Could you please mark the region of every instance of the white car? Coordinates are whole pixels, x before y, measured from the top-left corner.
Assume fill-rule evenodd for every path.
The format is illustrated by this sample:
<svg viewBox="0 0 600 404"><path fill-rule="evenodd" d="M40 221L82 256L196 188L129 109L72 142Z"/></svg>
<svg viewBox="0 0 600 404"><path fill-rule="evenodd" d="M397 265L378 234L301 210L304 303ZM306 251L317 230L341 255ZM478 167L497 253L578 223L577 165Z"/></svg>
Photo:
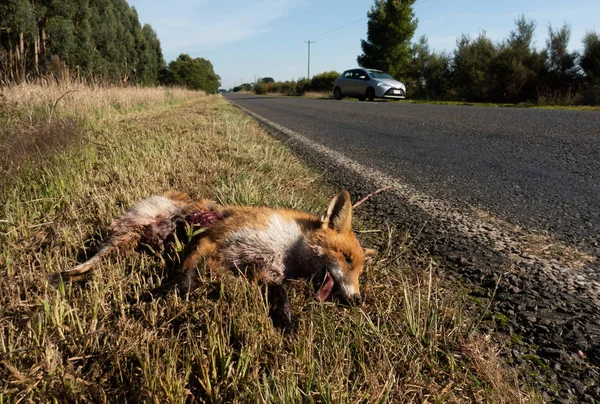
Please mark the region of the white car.
<svg viewBox="0 0 600 404"><path fill-rule="evenodd" d="M335 99L340 100L344 97L356 97L362 101L366 99L371 101L377 98L404 99L406 95L406 89L404 84L396 80L388 74L379 70L358 68L345 71L335 82L333 92Z"/></svg>

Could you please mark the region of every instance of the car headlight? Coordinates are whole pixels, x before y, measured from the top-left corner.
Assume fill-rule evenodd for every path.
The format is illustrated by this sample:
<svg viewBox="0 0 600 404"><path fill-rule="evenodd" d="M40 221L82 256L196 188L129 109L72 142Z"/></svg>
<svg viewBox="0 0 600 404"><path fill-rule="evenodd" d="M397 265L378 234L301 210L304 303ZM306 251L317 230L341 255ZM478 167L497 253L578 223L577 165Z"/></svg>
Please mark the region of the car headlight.
<svg viewBox="0 0 600 404"><path fill-rule="evenodd" d="M380 82L376 85L379 87L389 87L389 85L385 83Z"/></svg>

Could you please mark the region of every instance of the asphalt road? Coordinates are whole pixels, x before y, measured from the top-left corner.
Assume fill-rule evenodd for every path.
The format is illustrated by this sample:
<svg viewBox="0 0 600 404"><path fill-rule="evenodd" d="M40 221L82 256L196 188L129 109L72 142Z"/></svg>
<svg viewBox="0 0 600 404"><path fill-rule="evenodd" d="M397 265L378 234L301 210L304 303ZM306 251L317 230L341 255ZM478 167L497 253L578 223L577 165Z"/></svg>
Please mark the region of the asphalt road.
<svg viewBox="0 0 600 404"><path fill-rule="evenodd" d="M319 100L227 94L227 98L256 117L273 136L288 143L292 150L333 184L349 188L354 200L385 184L393 186L361 206L356 215L376 228L385 228L386 222L410 235L414 251L434 256L451 283L469 286L471 296L488 299L492 313L502 313L509 322L495 328L508 337L519 336L505 353L517 363L528 362L531 357L543 358L544 366L537 368L539 375L527 381L541 391L546 402L600 402L600 346L600 244L600 112L410 104L402 102L370 102ZM367 246L385 248L386 237L366 239L363 233L360 240ZM549 235L541 241L531 241L531 229ZM585 251L589 259L583 263L573 246Z"/></svg>
<svg viewBox="0 0 600 404"><path fill-rule="evenodd" d="M228 98L243 107L305 136L367 166L374 167L434 197L462 206L478 207L494 216L528 229L547 231L567 243L596 255L600 249L598 238L600 231L600 113L593 111L574 111L516 108L477 107L411 104L400 102L365 102L272 97L226 94Z"/></svg>

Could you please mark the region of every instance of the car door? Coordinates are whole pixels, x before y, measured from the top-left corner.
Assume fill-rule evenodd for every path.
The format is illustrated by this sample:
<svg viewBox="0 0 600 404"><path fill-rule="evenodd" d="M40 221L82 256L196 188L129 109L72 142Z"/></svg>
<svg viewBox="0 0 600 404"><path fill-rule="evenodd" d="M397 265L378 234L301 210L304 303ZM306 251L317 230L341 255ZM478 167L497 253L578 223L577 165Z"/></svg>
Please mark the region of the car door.
<svg viewBox="0 0 600 404"><path fill-rule="evenodd" d="M366 90L369 85L370 78L367 73L367 72L361 69L356 69L354 74L355 80L355 91L357 96L363 96L366 94Z"/></svg>
<svg viewBox="0 0 600 404"><path fill-rule="evenodd" d="M354 86L353 71L351 70L344 72L339 79L339 80L338 84L344 96L352 96L353 94L353 84Z"/></svg>
<svg viewBox="0 0 600 404"><path fill-rule="evenodd" d="M354 97L358 95L360 90L359 74L357 69L353 69L353 70L348 71L346 75L347 79L347 90L345 94L345 95L352 96Z"/></svg>

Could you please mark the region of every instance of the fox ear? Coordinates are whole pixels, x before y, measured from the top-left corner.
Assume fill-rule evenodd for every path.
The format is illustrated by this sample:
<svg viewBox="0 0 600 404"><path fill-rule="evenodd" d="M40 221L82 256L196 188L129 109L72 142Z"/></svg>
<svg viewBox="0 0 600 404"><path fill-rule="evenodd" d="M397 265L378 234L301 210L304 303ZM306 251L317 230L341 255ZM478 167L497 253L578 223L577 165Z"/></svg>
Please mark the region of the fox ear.
<svg viewBox="0 0 600 404"><path fill-rule="evenodd" d="M340 233L349 232L351 231L352 214L352 207L350 195L346 190L344 190L331 200L326 215L323 220L325 225L330 228L335 230Z"/></svg>

